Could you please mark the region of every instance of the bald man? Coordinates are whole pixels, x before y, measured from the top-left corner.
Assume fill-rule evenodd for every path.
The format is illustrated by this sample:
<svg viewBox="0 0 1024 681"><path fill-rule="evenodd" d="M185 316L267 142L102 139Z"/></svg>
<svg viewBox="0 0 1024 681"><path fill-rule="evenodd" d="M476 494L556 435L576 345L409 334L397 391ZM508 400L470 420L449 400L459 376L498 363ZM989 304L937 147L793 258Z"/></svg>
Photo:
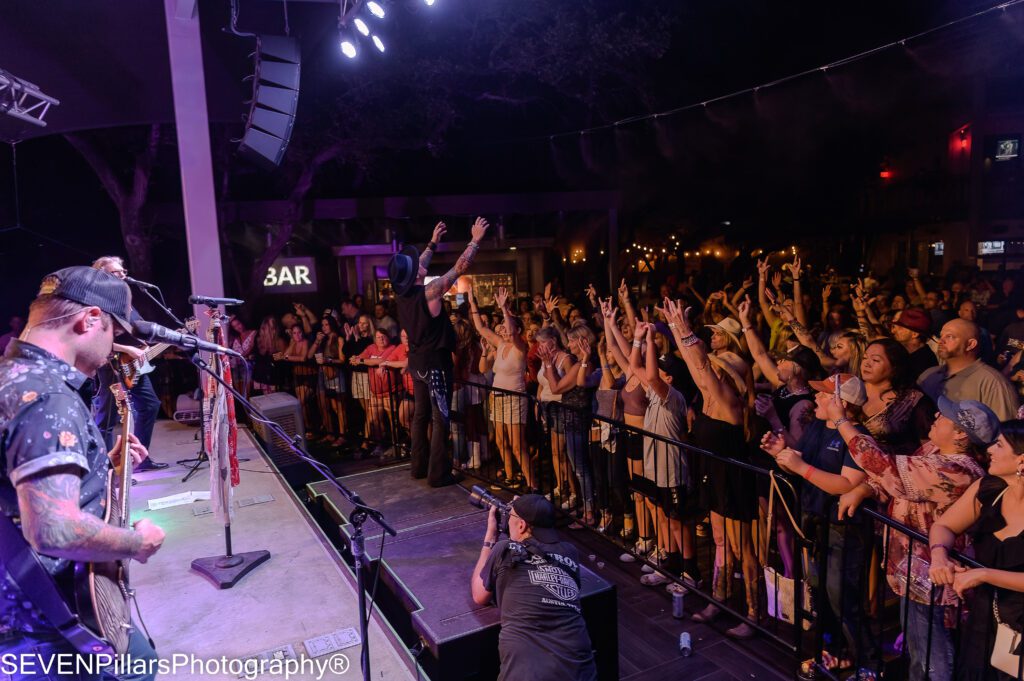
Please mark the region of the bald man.
<svg viewBox="0 0 1024 681"><path fill-rule="evenodd" d="M976 324L965 319L958 318L943 324L938 344L938 357L944 364L925 371L918 380L919 387L935 402L940 394L954 401L977 400L990 407L1002 421L1016 418L1018 397L1011 383L998 371L980 360L980 329Z"/></svg>

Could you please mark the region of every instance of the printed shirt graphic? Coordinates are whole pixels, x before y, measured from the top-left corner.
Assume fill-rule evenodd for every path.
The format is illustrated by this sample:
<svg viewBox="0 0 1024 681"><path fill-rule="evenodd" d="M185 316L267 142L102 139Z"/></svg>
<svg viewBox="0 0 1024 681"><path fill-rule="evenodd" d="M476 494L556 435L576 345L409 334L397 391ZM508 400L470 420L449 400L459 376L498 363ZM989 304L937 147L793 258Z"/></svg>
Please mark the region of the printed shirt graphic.
<svg viewBox="0 0 1024 681"><path fill-rule="evenodd" d="M497 543L481 572L484 587L494 593L501 613L501 630L499 641L501 660L500 681L532 681L588 679L596 678L590 639L581 613L578 557L575 547L566 543L544 543L528 540L532 548L546 557L530 554L522 544L504 540Z"/></svg>
<svg viewBox="0 0 1024 681"><path fill-rule="evenodd" d="M0 509L8 518L19 519L19 508L15 486L22 480L54 469L73 470L81 476L79 506L86 512L102 518L109 461L103 439L78 391L87 379L83 374L48 352L32 344L13 339L0 363ZM56 633L40 612L21 594L6 571L0 568L0 635L9 630L41 634ZM39 555L43 564L63 587L70 579L73 567L70 561Z"/></svg>

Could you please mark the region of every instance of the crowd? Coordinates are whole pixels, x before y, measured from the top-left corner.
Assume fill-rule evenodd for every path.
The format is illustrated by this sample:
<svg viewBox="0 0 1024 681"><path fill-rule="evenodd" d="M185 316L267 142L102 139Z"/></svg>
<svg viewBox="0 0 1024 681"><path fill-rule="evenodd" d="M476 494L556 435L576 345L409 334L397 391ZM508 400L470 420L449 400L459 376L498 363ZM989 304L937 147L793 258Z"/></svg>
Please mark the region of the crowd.
<svg viewBox="0 0 1024 681"><path fill-rule="evenodd" d="M802 536L815 548L799 571L823 594L813 606L827 631L820 664L872 678L879 634L869 621L881 590L901 597L901 625L912 678L949 679L958 678L1015 678L994 668L993 646L1002 625L1020 633L1024 619L1024 421L1017 420L1024 379L1024 295L1011 276L994 283L976 272L954 272L940 282L909 271L905 280L843 279L830 270L813 273L796 257L775 267L766 259L713 291L693 277L669 277L657 288L632 289L625 280L604 299L593 287L569 297L550 284L544 292L518 298L501 288L486 302L473 295L471 281L459 282L468 295L448 302L457 342L451 433L456 466L472 471L492 460L498 484L520 491L543 493L585 525L629 543L624 559L646 558L645 585L706 585L717 601L726 601L739 574L748 616L727 632L742 639L756 633L751 624L763 615L764 567L774 561L782 578L794 577ZM408 431L412 405L407 338L388 299L367 308L359 297L318 314L302 304L253 326L233 318L231 343L251 364L249 391L293 390L303 407L309 437L371 455L384 432ZM882 543L870 521L854 510L869 503L899 522L932 538L927 546L896 533ZM797 485L797 498L772 494L773 480L732 464L733 460L789 474ZM713 570L702 575L697 563L697 538L707 527L713 541ZM950 549L975 554L985 569L968 569L949 560ZM874 583L870 566L884 551L885 583ZM721 613L713 602L693 617L707 622Z"/></svg>

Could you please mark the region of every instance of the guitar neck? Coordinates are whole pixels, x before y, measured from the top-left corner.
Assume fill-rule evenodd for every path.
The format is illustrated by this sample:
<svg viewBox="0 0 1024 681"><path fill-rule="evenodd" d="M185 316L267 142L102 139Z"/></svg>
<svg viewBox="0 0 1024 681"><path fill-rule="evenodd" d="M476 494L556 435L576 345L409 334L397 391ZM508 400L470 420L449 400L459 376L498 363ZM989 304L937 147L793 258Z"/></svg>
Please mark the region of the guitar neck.
<svg viewBox="0 0 1024 681"><path fill-rule="evenodd" d="M168 343L162 343L153 346L144 353L146 362L149 362L166 350L172 346Z"/></svg>

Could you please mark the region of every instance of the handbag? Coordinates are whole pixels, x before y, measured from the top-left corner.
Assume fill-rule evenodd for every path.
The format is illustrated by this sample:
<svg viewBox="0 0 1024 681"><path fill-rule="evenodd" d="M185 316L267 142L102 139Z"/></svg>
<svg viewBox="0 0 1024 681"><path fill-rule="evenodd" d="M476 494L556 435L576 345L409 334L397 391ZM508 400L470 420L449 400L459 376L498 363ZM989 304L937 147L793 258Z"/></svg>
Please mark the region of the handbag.
<svg viewBox="0 0 1024 681"><path fill-rule="evenodd" d="M770 566L763 567L767 594L767 610L769 615L784 622L792 624L795 620L795 599L796 585L794 579L783 575ZM795 530L806 545L806 538L800 526L795 520L779 488L774 472L770 473L770 490L766 529L768 536L768 546L770 547L772 537L776 535L773 528L774 502L777 496ZM801 589L803 597L803 609L807 612L812 612L813 599L811 586L806 579L801 582ZM803 574L807 574L809 563L807 547L803 546L801 554ZM804 628L809 629L810 621L805 619Z"/></svg>
<svg viewBox="0 0 1024 681"><path fill-rule="evenodd" d="M1001 621L998 606L998 589L993 592L993 613L997 626L995 642L990 660L991 666L1014 678L1020 678L1022 667L1021 655L1016 652L1021 646L1021 633L1016 631L1007 624Z"/></svg>

